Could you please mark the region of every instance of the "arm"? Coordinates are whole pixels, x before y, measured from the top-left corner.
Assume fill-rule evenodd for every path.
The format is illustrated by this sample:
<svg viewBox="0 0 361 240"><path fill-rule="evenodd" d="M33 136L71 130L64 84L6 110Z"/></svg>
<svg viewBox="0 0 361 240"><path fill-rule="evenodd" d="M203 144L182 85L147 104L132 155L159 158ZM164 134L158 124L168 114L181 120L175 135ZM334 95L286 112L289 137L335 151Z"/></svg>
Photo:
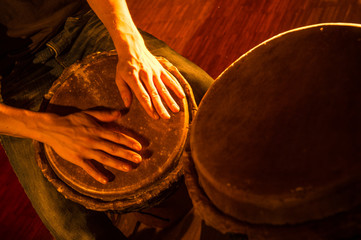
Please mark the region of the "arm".
<svg viewBox="0 0 361 240"><path fill-rule="evenodd" d="M31 138L49 145L63 158L83 168L89 174L99 182L105 183L109 180L93 166L88 160L93 159L101 163L122 171L130 171L130 165L115 158L120 157L136 163L141 161L140 155L130 150L125 149L124 146L137 151L141 150L141 146L139 142L121 133L113 131L101 126L101 122L110 122L114 121L120 117L120 111L85 111L65 116L59 116L55 114L34 112L22 109L17 109L0 103L0 134L9 135L19 137Z"/></svg>
<svg viewBox="0 0 361 240"><path fill-rule="evenodd" d="M172 112L179 112L179 107L170 94L167 87L175 93L180 99L185 96L182 88L174 77L165 70L151 53L148 51L140 34L132 20L125 0L88 0L88 3L104 24L108 30L113 41L118 55L118 60L116 76L116 82L122 98L126 106L129 107L131 103L132 97L130 90L131 89L144 108L148 115L156 119L160 116L165 119L171 118L161 100L162 98Z"/></svg>

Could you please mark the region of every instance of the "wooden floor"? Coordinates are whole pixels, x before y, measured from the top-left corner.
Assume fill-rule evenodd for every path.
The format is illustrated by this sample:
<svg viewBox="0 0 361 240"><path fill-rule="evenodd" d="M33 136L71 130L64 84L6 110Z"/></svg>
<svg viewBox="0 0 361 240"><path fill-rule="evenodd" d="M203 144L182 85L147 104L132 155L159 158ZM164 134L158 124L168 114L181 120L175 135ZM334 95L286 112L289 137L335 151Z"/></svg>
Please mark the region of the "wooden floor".
<svg viewBox="0 0 361 240"><path fill-rule="evenodd" d="M181 54L194 62L215 78L229 65L248 50L274 35L293 28L324 22L346 22L361 23L361 0L215 0L127 0L128 4L135 23L140 28L154 35L165 42ZM6 158L0 148L0 196L0 239L51 239L49 232L43 227L22 190Z"/></svg>

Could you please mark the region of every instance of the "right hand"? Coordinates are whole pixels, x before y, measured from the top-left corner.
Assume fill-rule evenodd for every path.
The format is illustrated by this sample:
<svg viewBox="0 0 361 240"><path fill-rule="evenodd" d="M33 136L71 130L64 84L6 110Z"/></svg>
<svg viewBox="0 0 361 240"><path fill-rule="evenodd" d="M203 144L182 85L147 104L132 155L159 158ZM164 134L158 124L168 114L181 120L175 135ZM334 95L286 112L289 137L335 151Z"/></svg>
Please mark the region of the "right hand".
<svg viewBox="0 0 361 240"><path fill-rule="evenodd" d="M135 96L150 117L157 119L160 117L164 119L169 119L170 115L165 106L166 104L172 112L177 113L180 109L170 91L174 92L177 97L181 99L185 97L185 94L182 87L174 76L167 71L156 58L156 57L152 55L146 47L143 39L139 36L139 40L135 40L127 43L128 47L124 48L127 50L117 50L118 56L118 61L116 71L116 82L121 96L124 102L126 107L129 107L132 101L131 89ZM164 100L164 105L162 100Z"/></svg>
<svg viewBox="0 0 361 240"><path fill-rule="evenodd" d="M134 151L139 151L143 148L140 143L134 139L120 132L117 132L101 125L101 122L113 122L120 117L120 111L100 111L90 110L76 113L65 116L60 116L52 114L51 122L43 132L43 138L42 142L52 147L57 154L64 159L77 165L83 169L91 176L98 181L104 184L108 182L107 177L94 167L89 160L92 159L98 162L121 171L127 172L131 170L131 165L117 158L121 158L136 163L140 163L142 159L140 155Z"/></svg>

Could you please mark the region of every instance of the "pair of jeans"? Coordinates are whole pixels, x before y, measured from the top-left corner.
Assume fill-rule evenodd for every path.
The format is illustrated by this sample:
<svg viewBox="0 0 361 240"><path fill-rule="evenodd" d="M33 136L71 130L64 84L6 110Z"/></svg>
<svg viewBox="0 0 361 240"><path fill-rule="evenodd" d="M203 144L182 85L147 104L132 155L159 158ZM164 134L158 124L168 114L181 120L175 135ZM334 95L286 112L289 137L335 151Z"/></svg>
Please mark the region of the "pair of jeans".
<svg viewBox="0 0 361 240"><path fill-rule="evenodd" d="M74 17L69 17L61 31L53 38L39 51L32 56L17 62L11 74L1 79L1 96L4 104L34 111L38 111L44 96L48 91L52 84L60 75L65 68L88 55L95 52L113 50L114 46L110 37L104 26L91 10L84 14ZM66 199L45 179L37 165L32 140L1 135L0 137L3 147L16 174L35 210L45 225L56 239L121 239L125 238L119 230L113 226L105 213L88 210L78 204ZM194 91L196 100L198 103L213 81L211 77L197 66L181 56L164 43L147 33L140 31L148 48L154 55L163 57L175 65L189 82Z"/></svg>

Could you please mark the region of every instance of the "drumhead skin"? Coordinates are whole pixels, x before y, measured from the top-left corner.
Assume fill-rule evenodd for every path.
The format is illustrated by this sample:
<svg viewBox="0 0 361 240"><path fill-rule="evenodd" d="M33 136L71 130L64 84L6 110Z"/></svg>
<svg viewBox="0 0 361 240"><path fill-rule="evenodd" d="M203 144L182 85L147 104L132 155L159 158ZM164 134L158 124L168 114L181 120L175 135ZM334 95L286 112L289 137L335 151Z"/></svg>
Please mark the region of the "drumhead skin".
<svg viewBox="0 0 361 240"><path fill-rule="evenodd" d="M220 75L204 97L192 125L191 138L191 152L198 177L197 181L203 190L195 194L190 193L196 209L210 209L203 205L212 202L212 207L223 215L200 213L209 222L217 222L214 217L223 220L225 215L229 224L223 224L222 232L243 232L263 224L261 235L270 230L263 226L283 226L289 224L300 224L311 221L323 219L340 213L350 211L361 203L361 112L361 26L354 24L319 24L289 31L279 35L259 45L241 57Z"/></svg>
<svg viewBox="0 0 361 240"><path fill-rule="evenodd" d="M117 60L117 56L115 52L93 54L81 62L74 65L67 69L51 89L49 95L50 99L45 111L63 115L82 110L94 108L104 108L119 109L123 112L119 120L110 124L113 128L121 131L133 137L143 144L143 150L139 153L143 156L143 161L138 166L134 165L134 169L129 172L123 172L97 163L99 169L107 173L112 179L108 184L101 184L90 176L81 168L63 159L49 146L40 147L40 154L46 156L45 161L43 156L40 164L43 171L54 171L56 175L48 174L51 178L55 178L57 183L56 187L67 197L82 204L88 208L96 210L121 210L135 207L142 205L147 206L146 202L151 201L172 186L182 174L179 159L184 147L188 132L189 118L187 100L174 97L180 107L180 112L174 114L169 111L172 119L166 120L162 119L156 120L149 117L135 97L130 108L126 109L123 104L115 82L115 72ZM52 168L45 166L48 162Z"/></svg>

